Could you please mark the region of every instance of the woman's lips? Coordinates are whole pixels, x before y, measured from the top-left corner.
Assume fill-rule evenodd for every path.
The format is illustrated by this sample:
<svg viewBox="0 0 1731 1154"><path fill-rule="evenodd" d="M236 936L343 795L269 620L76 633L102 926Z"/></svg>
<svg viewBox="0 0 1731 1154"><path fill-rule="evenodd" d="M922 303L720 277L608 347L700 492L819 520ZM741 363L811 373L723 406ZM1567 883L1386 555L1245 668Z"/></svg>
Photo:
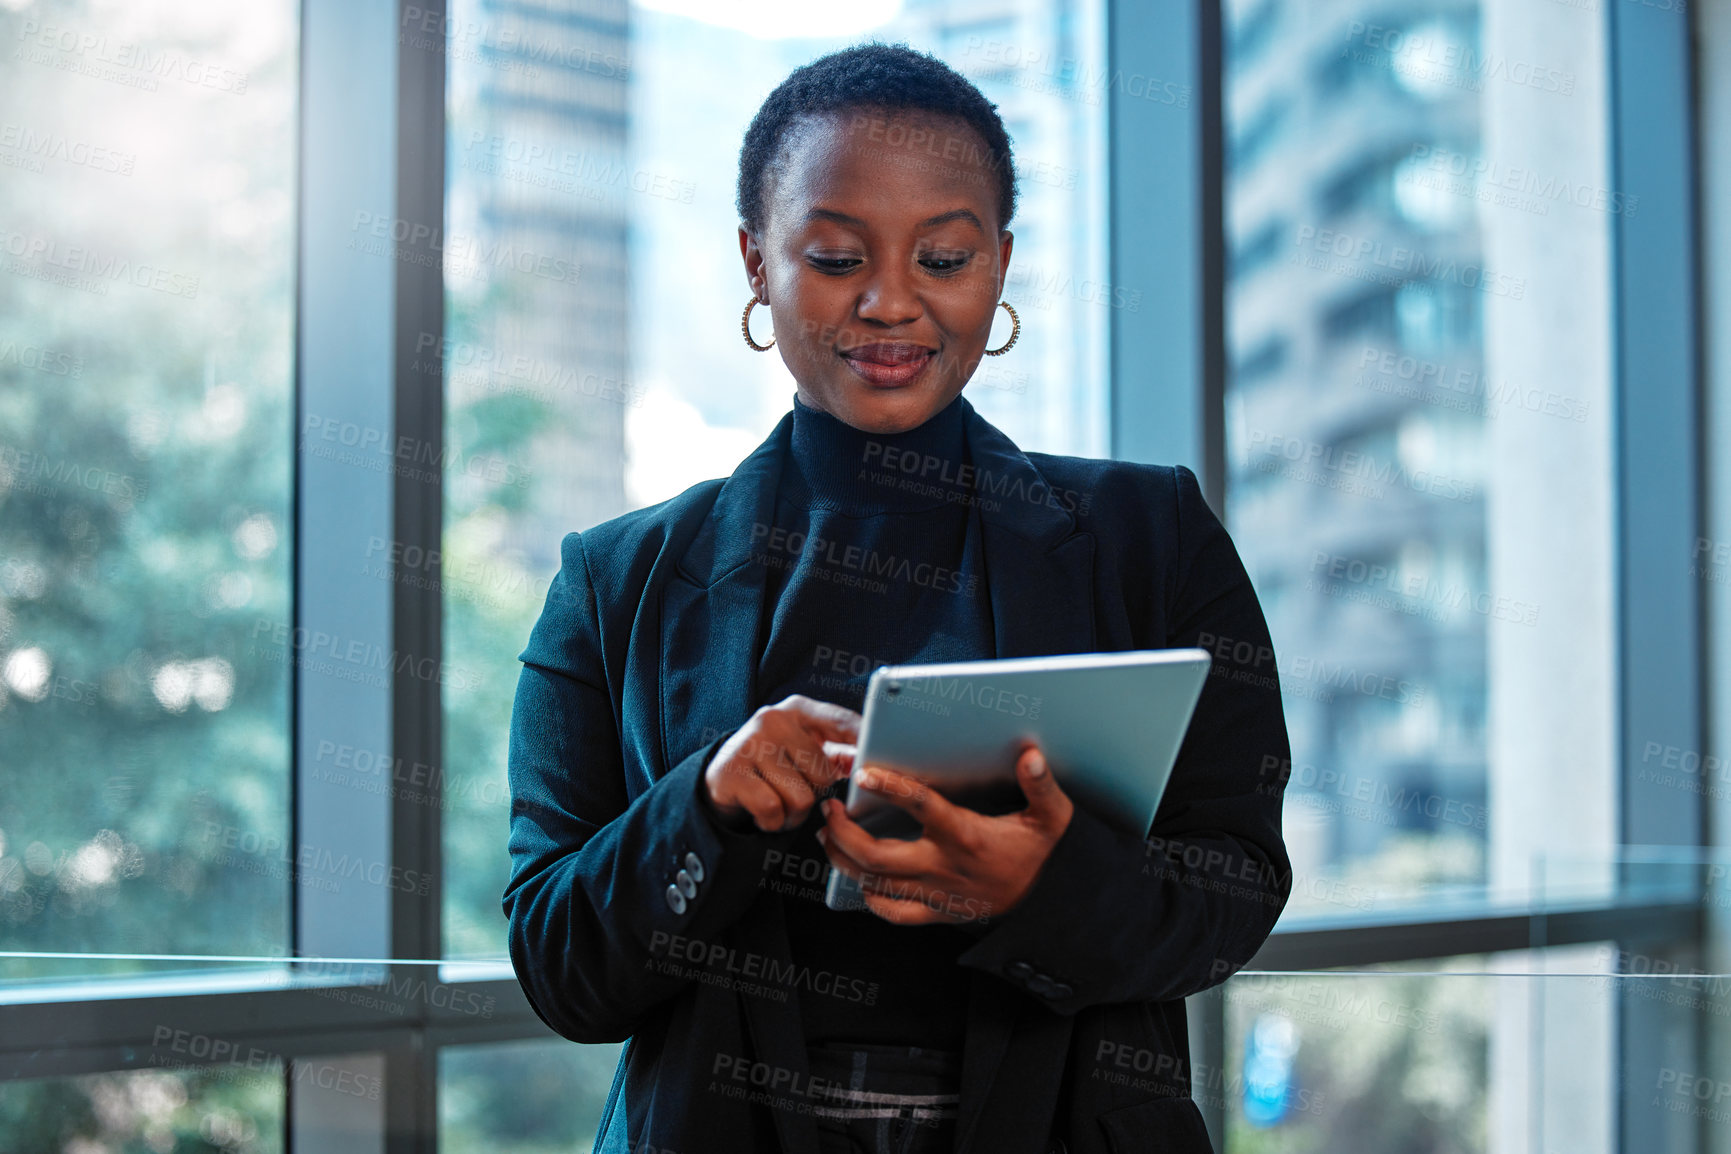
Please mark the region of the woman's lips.
<svg viewBox="0 0 1731 1154"><path fill-rule="evenodd" d="M934 350L910 343L889 342L861 346L841 352L842 357L856 373L873 384L886 385L906 384L922 373L935 355Z"/></svg>

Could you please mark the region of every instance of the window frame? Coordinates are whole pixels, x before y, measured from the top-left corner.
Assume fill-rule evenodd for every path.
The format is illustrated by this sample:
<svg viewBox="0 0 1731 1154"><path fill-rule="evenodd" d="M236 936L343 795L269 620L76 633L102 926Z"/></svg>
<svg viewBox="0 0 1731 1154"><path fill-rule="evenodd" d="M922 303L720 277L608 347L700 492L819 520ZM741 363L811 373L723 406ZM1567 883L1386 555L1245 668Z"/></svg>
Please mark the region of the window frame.
<svg viewBox="0 0 1731 1154"><path fill-rule="evenodd" d="M414 582L345 575L330 555L374 537L439 554L443 496L436 476L332 474L300 444L308 415L331 413L427 445L443 445L443 391L409 366L444 326L443 278L437 264L368 261L343 251L357 213L390 205L394 220L444 230L445 56L424 41L444 42L444 0L302 0L295 461L295 625L365 637L395 653L440 660L442 613L436 571L417 569ZM1649 735L1704 750L1707 653L1702 591L1681 560L1704 530L1701 356L1692 23L1671 11L1609 2L1613 186L1641 196L1641 213L1612 219L1621 806L1625 844L1709 845L1700 803L1639 785L1631 772ZM1160 5L1104 0L1108 77L1154 74L1191 94L1183 107L1138 98L1116 82L1107 87L1107 239L1111 283L1141 289L1149 307L1108 320L1110 445L1113 457L1189 465L1218 512L1225 496L1223 171L1220 0ZM210 977L203 993L161 994L147 981L73 983L6 1007L0 1078L43 1077L152 1067L154 1033L165 1023L297 1059L335 1055L383 1063L384 1096L362 1144L403 1154L437 1148L438 1051L444 1046L551 1037L506 967L394 965L388 979L421 992L393 1009L356 1009L342 997L377 985L279 989L280 975ZM293 667L293 835L296 846L339 843L436 879L427 894L383 888L347 905L311 886L294 885L293 947L297 957L439 957L441 806L420 796L357 806L352 791L322 788L313 769L318 741L336 736L408 761L441 764L441 710L437 678L394 678L389 691L322 693ZM1607 940L1643 950L1683 950L1703 941L1703 917L1696 903L1614 902L1535 914L1491 911L1279 927L1252 965L1268 969L1314 969ZM1218 1070L1225 1055L1224 998L1219 988L1191 1000L1193 1060ZM318 1107L285 1071L285 1150L297 1151ZM1663 1040L1626 1012L1619 1044L1625 1070L1648 1063ZM1225 1121L1218 1101L1204 1110L1218 1145ZM1623 1148L1640 1149L1652 1136L1632 1134L1623 1109ZM493 1007L486 1017L457 1010L473 998Z"/></svg>
<svg viewBox="0 0 1731 1154"><path fill-rule="evenodd" d="M1705 813L1697 796L1639 781L1634 769L1650 739L1705 751L1708 653L1701 588L1686 564L1696 539L1707 536L1704 503L1706 449L1700 430L1703 378L1700 308L1693 15L1612 0L1598 10L1606 25L1612 186L1640 198L1640 212L1612 217L1612 364L1618 735L1616 771L1622 846L1710 846ZM1108 112L1108 238L1113 282L1143 288L1154 315L1111 316L1109 406L1113 457L1186 465L1198 474L1214 511L1224 516L1225 279L1222 12L1220 0L1149 6L1130 0L1106 0L1109 75L1154 65L1198 95L1186 123L1162 121L1113 85ZM1653 956L1690 955L1703 941L1707 923L1696 899L1620 901L1542 911L1384 914L1279 925L1249 968L1289 970L1368 966L1434 957L1606 941ZM1624 1073L1678 1063L1676 1026L1681 1025L1694 1055L1705 1052L1705 1026L1701 1022L1664 1023L1645 1006L1633 1014L1626 993L1617 1013L1620 1068ZM1198 1069L1225 1068L1225 988L1190 999L1192 1063ZM1618 1133L1624 1150L1649 1148L1651 1120L1629 1078L1619 1077ZM1224 1103L1212 1096L1200 1104L1217 1148L1224 1148ZM1171 179L1173 155L1188 181Z"/></svg>

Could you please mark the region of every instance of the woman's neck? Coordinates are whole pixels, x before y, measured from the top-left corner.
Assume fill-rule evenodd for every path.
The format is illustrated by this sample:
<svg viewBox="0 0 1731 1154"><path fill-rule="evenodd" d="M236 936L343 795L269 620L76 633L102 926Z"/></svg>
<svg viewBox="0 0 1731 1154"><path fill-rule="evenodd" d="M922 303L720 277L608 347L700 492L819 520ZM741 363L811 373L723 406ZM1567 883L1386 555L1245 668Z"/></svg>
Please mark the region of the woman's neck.
<svg viewBox="0 0 1731 1154"><path fill-rule="evenodd" d="M965 459L965 403L960 395L920 426L898 433L871 433L856 428L795 398L788 476L795 497L809 499L812 506L854 514L889 511L913 511L947 503L946 489L952 487Z"/></svg>

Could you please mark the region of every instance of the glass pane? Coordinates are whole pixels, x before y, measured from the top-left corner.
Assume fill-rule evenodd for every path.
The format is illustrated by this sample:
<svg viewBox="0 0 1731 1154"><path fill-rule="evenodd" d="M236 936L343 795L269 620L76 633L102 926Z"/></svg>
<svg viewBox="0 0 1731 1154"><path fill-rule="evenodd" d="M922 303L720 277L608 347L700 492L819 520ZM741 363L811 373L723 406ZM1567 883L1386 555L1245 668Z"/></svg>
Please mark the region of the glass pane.
<svg viewBox="0 0 1731 1154"><path fill-rule="evenodd" d="M1463 884L1521 894L1532 887L1534 855L1552 846L1605 855L1615 832L1608 244L1610 218L1639 207L1608 183L1603 17L1587 7L1512 0L1408 0L1316 6L1289 0L1233 0L1226 5L1226 209L1228 256L1227 519L1270 619L1275 656L1228 638L1214 639L1218 673L1280 677L1293 743L1293 764L1269 769L1286 780L1286 835L1296 870L1290 917L1359 909Z"/></svg>
<svg viewBox="0 0 1731 1154"><path fill-rule="evenodd" d="M278 1154L283 1148L284 1084L280 1060L261 1067L193 1065L31 1081L0 1082L0 1129L7 1150L84 1152L111 1151L132 1154Z"/></svg>
<svg viewBox="0 0 1731 1154"><path fill-rule="evenodd" d="M619 1044L579 1045L553 1040L443 1048L439 1060L439 1149L442 1154L558 1154L592 1147L621 1049Z"/></svg>
<svg viewBox="0 0 1731 1154"><path fill-rule="evenodd" d="M557 566L561 536L731 472L791 406L794 384L778 356L753 354L740 339L739 316L749 295L738 251L734 199L738 152L746 126L765 96L794 66L869 35L933 51L975 81L1005 116L1022 176L1006 296L1024 318L1016 349L984 364L967 389L972 404L1026 449L1097 455L1105 450L1105 310L1128 304L1105 283L1100 180L1105 86L1099 59L1100 5L1041 0L983 11L973 3L919 2L802 8L788 39L761 39L774 20L722 15L725 5L591 1L575 17L455 0L448 38L446 342L441 352L452 450L498 462L446 489L444 567L447 660L483 672L481 689L446 695L445 944L449 956L499 955L503 949L506 738L519 652Z"/></svg>
<svg viewBox="0 0 1731 1154"><path fill-rule="evenodd" d="M288 678L282 648L258 642L289 617L297 5L283 0L237 6L221 2L46 0L0 6L0 108L0 539L0 946L8 950L283 953L287 931ZM47 961L9 973L89 973L128 966Z"/></svg>
<svg viewBox="0 0 1731 1154"><path fill-rule="evenodd" d="M1198 1104L1223 1112L1231 1154L1292 1154L1315 1151L1425 1151L1437 1154L1558 1150L1595 1154L1634 1149L1717 1149L1719 1140L1675 1141L1724 1083L1714 1061L1680 1038L1710 1002L1702 993L1726 988L1722 979L1700 974L1681 979L1668 955L1656 977L1653 957L1630 955L1606 943L1524 953L1448 959L1409 967L1425 973L1242 973L1227 982L1227 1048L1222 1069L1195 1069L1193 1083ZM1119 1081L1138 1077L1134 1053L1107 1052ZM1627 1115L1632 1144L1617 1140L1617 1112ZM1642 1043L1666 1032L1673 1042L1655 1052ZM1644 969L1639 975L1615 976L1630 961ZM1623 1032L1626 1061L1618 1061L1618 1031Z"/></svg>
<svg viewBox="0 0 1731 1154"><path fill-rule="evenodd" d="M1362 1150L1460 1152L1484 1150L1489 1020L1497 990L1494 978L1477 977L1245 975L1228 982L1228 1065L1192 1087L1199 1101L1214 1098L1227 1110L1229 1151Z"/></svg>

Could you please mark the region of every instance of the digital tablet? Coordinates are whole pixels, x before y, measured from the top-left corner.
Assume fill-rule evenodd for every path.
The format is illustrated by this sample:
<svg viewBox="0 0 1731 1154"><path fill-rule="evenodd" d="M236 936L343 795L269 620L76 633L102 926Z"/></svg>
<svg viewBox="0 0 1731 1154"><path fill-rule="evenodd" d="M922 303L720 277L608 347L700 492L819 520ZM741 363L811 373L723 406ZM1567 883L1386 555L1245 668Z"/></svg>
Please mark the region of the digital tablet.
<svg viewBox="0 0 1731 1154"><path fill-rule="evenodd" d="M1027 804L1015 777L1015 761L1029 744L1040 746L1056 779L1072 800L1103 820L1141 837L1149 829L1211 664L1206 650L1187 648L879 667L869 680L854 765L877 765L917 777L951 800L989 815L1019 810ZM849 780L845 811L876 837L917 838L922 828L907 812ZM831 868L826 902L833 909L863 909L858 884Z"/></svg>

